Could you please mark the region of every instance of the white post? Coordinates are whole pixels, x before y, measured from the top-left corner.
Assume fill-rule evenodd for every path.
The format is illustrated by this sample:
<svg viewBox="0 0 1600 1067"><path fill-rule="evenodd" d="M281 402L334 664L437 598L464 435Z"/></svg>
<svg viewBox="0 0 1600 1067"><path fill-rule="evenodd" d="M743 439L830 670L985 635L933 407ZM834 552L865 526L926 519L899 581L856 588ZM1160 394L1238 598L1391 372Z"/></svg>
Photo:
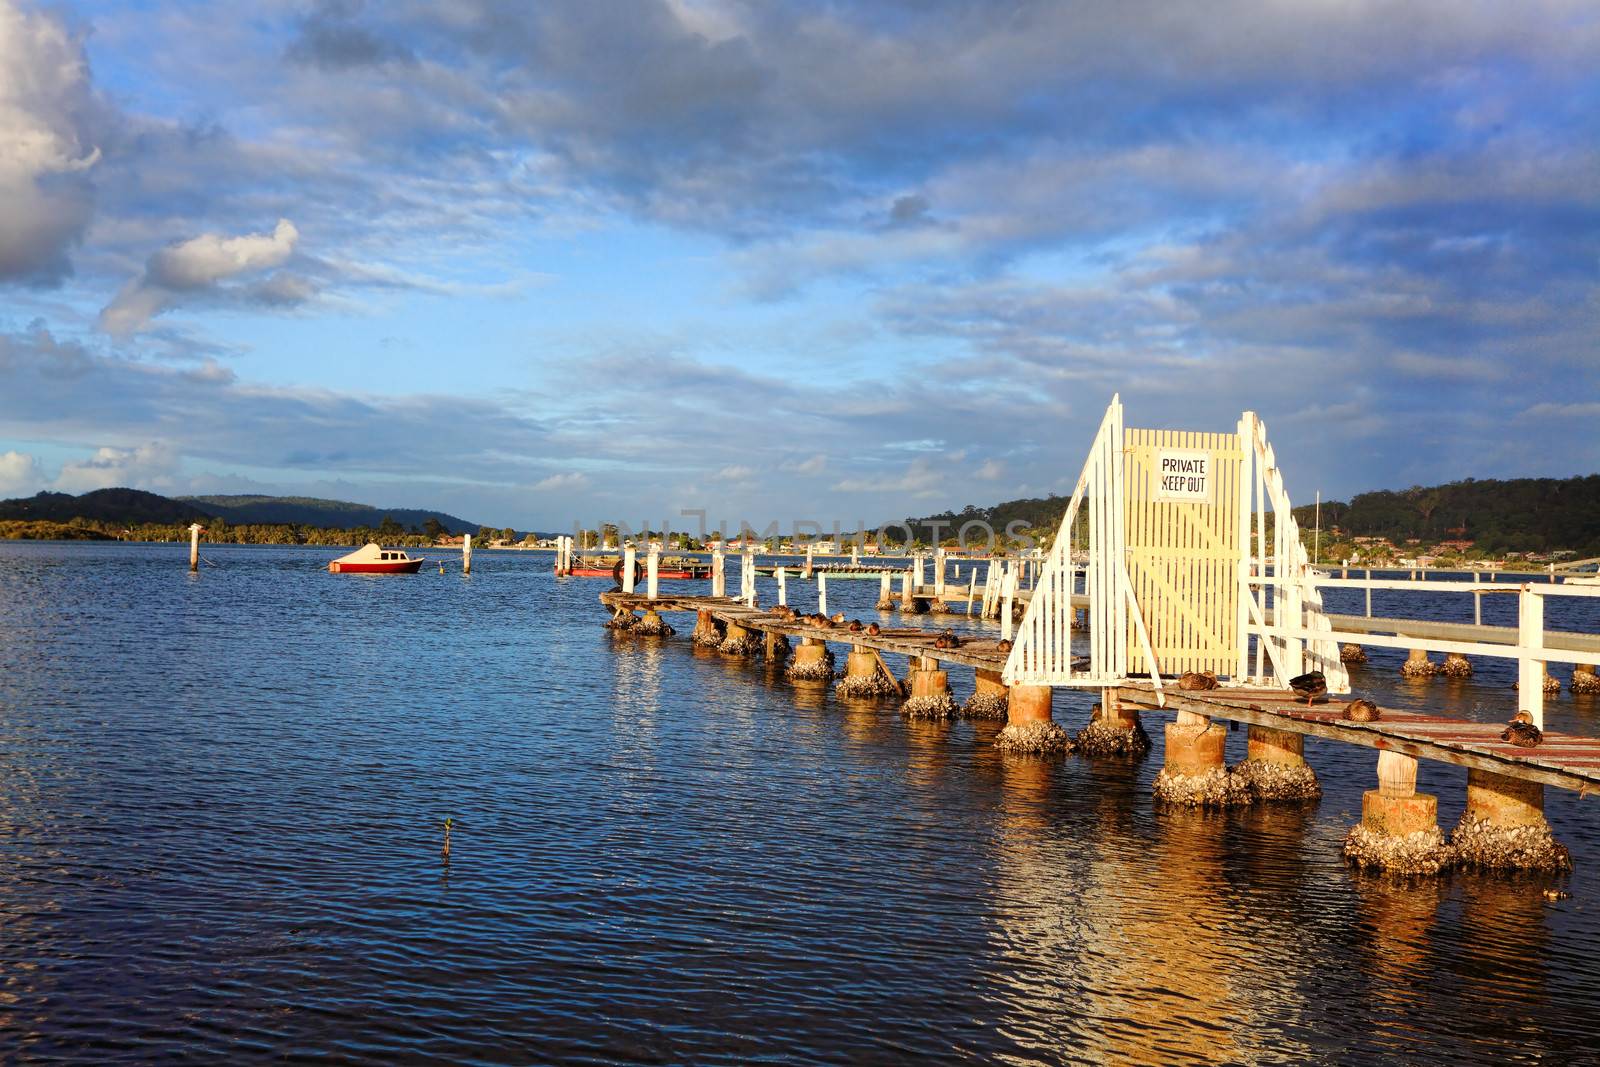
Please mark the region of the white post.
<svg viewBox="0 0 1600 1067"><path fill-rule="evenodd" d="M463 570L464 574L470 574L471 570L472 546L472 534L465 534L463 542Z"/></svg>
<svg viewBox="0 0 1600 1067"><path fill-rule="evenodd" d="M1004 592L1001 608L1001 637L1005 640L1011 640L1013 629L1013 599L1017 584L1017 573L1013 565L1007 564L1002 583Z"/></svg>
<svg viewBox="0 0 1600 1067"><path fill-rule="evenodd" d="M806 546L806 553L803 577L808 580L813 576L813 565L814 545L808 542Z"/></svg>
<svg viewBox="0 0 1600 1067"><path fill-rule="evenodd" d="M901 598L902 610L914 610L914 601L912 585L913 577L912 570L908 567L901 575Z"/></svg>
<svg viewBox="0 0 1600 1067"><path fill-rule="evenodd" d="M779 605L786 605L786 568L780 566L776 568L775 576L777 583L777 601Z"/></svg>
<svg viewBox="0 0 1600 1067"><path fill-rule="evenodd" d="M1475 590L1473 594L1474 598L1474 619L1475 625L1482 625L1481 617L1482 597L1481 593ZM1473 580L1474 584L1480 583L1480 574L1476 570L1473 574Z"/></svg>
<svg viewBox="0 0 1600 1067"><path fill-rule="evenodd" d="M942 600L945 590L945 560L943 548L936 548L934 555L934 585L936 597Z"/></svg>
<svg viewBox="0 0 1600 1067"><path fill-rule="evenodd" d="M189 568L191 572L196 572L198 568L199 555L198 551L199 535L203 528L198 523L192 523L190 527L191 538L189 560Z"/></svg>
<svg viewBox="0 0 1600 1067"><path fill-rule="evenodd" d="M886 571L880 573L880 588L878 601L881 603L890 599L892 595L892 581L889 573Z"/></svg>
<svg viewBox="0 0 1600 1067"><path fill-rule="evenodd" d="M754 551L747 549L743 557L741 571L743 599L748 606L756 607L757 595L755 557Z"/></svg>
<svg viewBox="0 0 1600 1067"><path fill-rule="evenodd" d="M1367 619L1372 617L1372 589L1370 584L1366 587L1365 594L1365 610ZM1372 575L1371 567L1365 568L1365 578L1370 583Z"/></svg>
<svg viewBox="0 0 1600 1067"><path fill-rule="evenodd" d="M622 589L624 593L631 594L635 592L634 570L636 565L636 550L632 543L628 543L624 550L622 570Z"/></svg>
<svg viewBox="0 0 1600 1067"><path fill-rule="evenodd" d="M717 548L713 550L712 559L712 596L717 597L725 596L726 592L725 557L720 541Z"/></svg>
<svg viewBox="0 0 1600 1067"><path fill-rule="evenodd" d="M653 541L648 546L647 561L647 597L653 601L659 597L659 579L660 545Z"/></svg>
<svg viewBox="0 0 1600 1067"><path fill-rule="evenodd" d="M1543 728L1545 661L1542 657L1544 600L1529 584L1524 584L1519 595L1518 648L1518 708L1532 713L1535 727Z"/></svg>
<svg viewBox="0 0 1600 1067"><path fill-rule="evenodd" d="M967 595L967 599L966 614L969 616L973 614L973 601L976 590L976 567L974 566L970 572L969 577L969 587Z"/></svg>
<svg viewBox="0 0 1600 1067"><path fill-rule="evenodd" d="M851 562L852 566L859 566L859 543L852 543L851 552Z"/></svg>
<svg viewBox="0 0 1600 1067"><path fill-rule="evenodd" d="M824 615L827 615L826 582L826 572L818 572L817 577L818 612Z"/></svg>

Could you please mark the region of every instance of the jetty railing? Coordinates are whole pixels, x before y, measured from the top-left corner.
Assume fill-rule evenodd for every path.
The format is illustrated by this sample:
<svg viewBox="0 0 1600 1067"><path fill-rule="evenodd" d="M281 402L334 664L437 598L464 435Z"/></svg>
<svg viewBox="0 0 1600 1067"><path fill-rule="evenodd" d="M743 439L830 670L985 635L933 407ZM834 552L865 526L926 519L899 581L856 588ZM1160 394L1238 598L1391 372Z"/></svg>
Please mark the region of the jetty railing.
<svg viewBox="0 0 1600 1067"><path fill-rule="evenodd" d="M1411 636L1399 632L1409 620L1425 626L1434 620L1385 618L1384 623L1398 631L1391 636L1338 627L1338 616L1327 617L1329 630L1286 625L1268 616L1264 630L1279 637L1342 641L1363 645L1511 659L1518 664L1518 709L1528 711L1542 729L1547 664L1551 662L1600 665L1600 648L1585 649L1550 643L1545 624L1545 600L1552 597L1600 599L1600 587L1524 583L1517 585L1433 580L1424 584L1409 580L1312 577L1317 587L1464 594L1516 594L1518 607L1514 641L1470 641ZM1287 580L1269 575L1248 578L1252 586L1277 587ZM1502 631L1512 629L1475 625L1470 628L1480 631Z"/></svg>

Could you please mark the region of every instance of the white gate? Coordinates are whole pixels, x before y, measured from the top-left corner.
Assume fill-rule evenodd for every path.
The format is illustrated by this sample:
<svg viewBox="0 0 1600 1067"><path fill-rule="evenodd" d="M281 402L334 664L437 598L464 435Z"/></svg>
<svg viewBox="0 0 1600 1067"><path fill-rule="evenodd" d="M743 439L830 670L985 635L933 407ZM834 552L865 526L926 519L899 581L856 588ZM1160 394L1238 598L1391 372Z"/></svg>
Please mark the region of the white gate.
<svg viewBox="0 0 1600 1067"><path fill-rule="evenodd" d="M1349 691L1334 639L1319 637L1330 630L1264 428L1252 412L1243 413L1235 434L1123 429L1121 398L1112 397L1002 672L1007 683L1099 687L1120 685L1135 674L1149 677L1159 696L1163 681L1185 671L1211 670L1231 683L1286 686L1289 678L1311 668L1324 671L1331 692ZM1071 625L1074 593L1086 597L1090 617L1086 648L1074 660ZM1081 593L1076 577L1083 559Z"/></svg>

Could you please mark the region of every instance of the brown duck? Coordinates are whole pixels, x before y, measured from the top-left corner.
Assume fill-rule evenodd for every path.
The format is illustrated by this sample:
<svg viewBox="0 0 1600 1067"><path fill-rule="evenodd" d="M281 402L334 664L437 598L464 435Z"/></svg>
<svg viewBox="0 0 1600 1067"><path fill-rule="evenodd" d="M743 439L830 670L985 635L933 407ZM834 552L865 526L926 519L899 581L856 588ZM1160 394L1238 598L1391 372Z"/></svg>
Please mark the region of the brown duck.
<svg viewBox="0 0 1600 1067"><path fill-rule="evenodd" d="M1517 746L1530 748L1537 747L1542 741L1542 731L1534 724L1532 714L1525 710L1519 710L1515 716L1509 721L1501 736L1502 740Z"/></svg>
<svg viewBox="0 0 1600 1067"><path fill-rule="evenodd" d="M1327 692L1326 679L1322 671L1312 671L1292 678L1289 682L1289 688L1300 696L1305 698L1308 708L1319 697L1324 696Z"/></svg>
<svg viewBox="0 0 1600 1067"><path fill-rule="evenodd" d="M881 630L880 626L876 621L868 624L865 631L868 636L875 636L879 634Z"/></svg>
<svg viewBox="0 0 1600 1067"><path fill-rule="evenodd" d="M1363 699L1357 699L1346 704L1342 711L1342 718L1353 722L1369 722L1378 721L1382 715L1376 703Z"/></svg>
<svg viewBox="0 0 1600 1067"><path fill-rule="evenodd" d="M1178 682L1178 689L1188 691L1202 691L1214 689L1218 686L1218 681L1214 671L1208 670L1202 673L1190 671L1182 673Z"/></svg>

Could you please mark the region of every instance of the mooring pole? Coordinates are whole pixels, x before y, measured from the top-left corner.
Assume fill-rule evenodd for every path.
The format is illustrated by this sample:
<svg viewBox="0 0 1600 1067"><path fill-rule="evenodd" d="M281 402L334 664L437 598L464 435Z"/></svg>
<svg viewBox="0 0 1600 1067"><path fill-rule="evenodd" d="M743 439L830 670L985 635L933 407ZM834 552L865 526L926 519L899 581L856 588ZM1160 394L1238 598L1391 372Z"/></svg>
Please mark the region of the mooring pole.
<svg viewBox="0 0 1600 1067"><path fill-rule="evenodd" d="M777 601L779 605L786 605L786 568L780 566L775 569L775 575L777 583Z"/></svg>
<svg viewBox="0 0 1600 1067"><path fill-rule="evenodd" d="M463 544L463 570L464 574L470 574L471 570L472 554L472 534L465 534Z"/></svg>
<svg viewBox="0 0 1600 1067"><path fill-rule="evenodd" d="M660 545L653 541L649 545L647 553L647 595L649 599L654 600L658 598L659 590L659 579Z"/></svg>
<svg viewBox="0 0 1600 1067"><path fill-rule="evenodd" d="M826 584L826 572L818 572L816 576L817 581L818 603L818 612L823 615L827 615Z"/></svg>
<svg viewBox="0 0 1600 1067"><path fill-rule="evenodd" d="M189 559L189 570L195 573L198 569L199 555L198 551L199 535L204 528L196 523L192 523L190 529L191 537Z"/></svg>
<svg viewBox="0 0 1600 1067"><path fill-rule="evenodd" d="M621 582L623 592L629 594L635 593L634 569L636 565L636 549L630 541L624 548Z"/></svg>

